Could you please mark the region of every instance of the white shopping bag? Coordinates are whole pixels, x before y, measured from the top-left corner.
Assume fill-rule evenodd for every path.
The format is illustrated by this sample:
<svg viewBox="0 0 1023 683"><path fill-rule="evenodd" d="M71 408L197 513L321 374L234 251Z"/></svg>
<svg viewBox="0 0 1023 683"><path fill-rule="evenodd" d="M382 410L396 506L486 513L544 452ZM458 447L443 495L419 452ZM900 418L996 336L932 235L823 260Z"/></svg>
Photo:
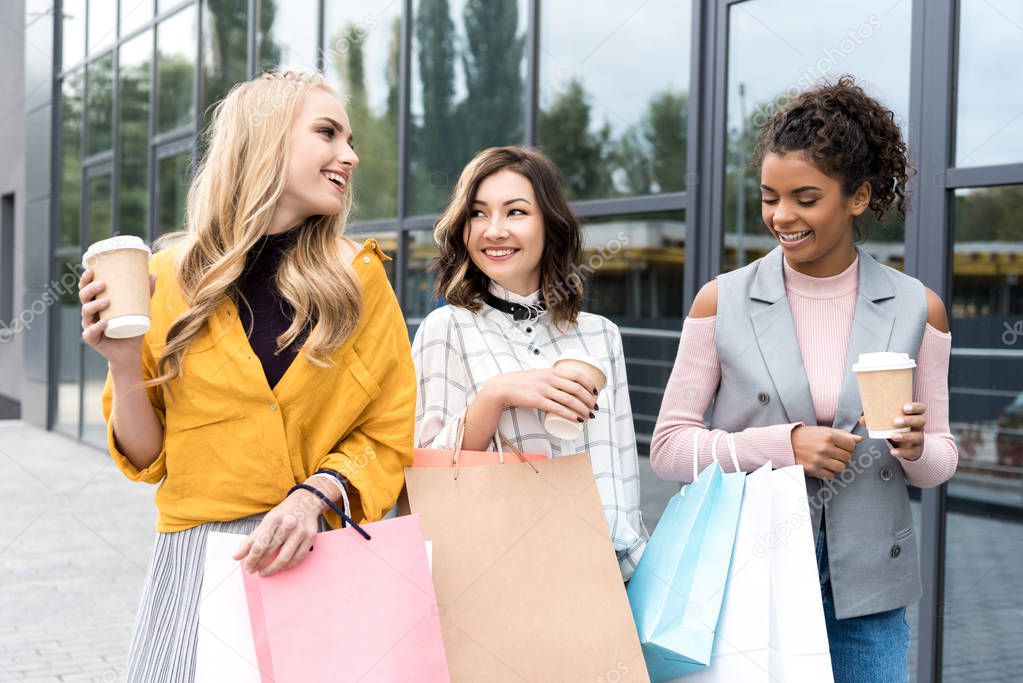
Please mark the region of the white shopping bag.
<svg viewBox="0 0 1023 683"><path fill-rule="evenodd" d="M833 679L803 468L797 465L772 471L769 463L747 476L734 549L710 666L706 669L675 680L696 683L774 683L793 682L832 683Z"/></svg>
<svg viewBox="0 0 1023 683"><path fill-rule="evenodd" d="M195 679L196 683L219 683L226 681L241 683L261 683L240 562L231 558L246 535L210 531L207 535L203 581L200 593L198 635Z"/></svg>

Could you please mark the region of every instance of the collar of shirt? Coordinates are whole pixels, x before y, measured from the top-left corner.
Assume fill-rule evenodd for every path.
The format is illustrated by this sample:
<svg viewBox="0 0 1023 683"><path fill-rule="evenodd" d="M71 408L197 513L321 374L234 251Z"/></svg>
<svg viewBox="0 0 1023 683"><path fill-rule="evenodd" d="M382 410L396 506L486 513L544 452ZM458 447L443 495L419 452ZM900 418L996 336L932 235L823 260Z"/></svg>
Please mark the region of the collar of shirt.
<svg viewBox="0 0 1023 683"><path fill-rule="evenodd" d="M516 294L492 281L491 281L488 287L490 293L509 302L519 304L534 304L538 302L540 298L540 289L526 296Z"/></svg>

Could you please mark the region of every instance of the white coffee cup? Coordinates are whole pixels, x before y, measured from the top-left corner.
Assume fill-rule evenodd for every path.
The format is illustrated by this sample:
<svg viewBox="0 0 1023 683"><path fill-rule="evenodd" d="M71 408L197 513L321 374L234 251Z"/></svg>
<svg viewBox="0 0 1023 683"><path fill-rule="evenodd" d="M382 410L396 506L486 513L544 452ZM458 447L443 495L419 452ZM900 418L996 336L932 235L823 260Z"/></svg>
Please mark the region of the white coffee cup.
<svg viewBox="0 0 1023 683"><path fill-rule="evenodd" d="M554 368L570 368L579 370L587 376L593 383L599 393L606 384L607 375L601 363L584 352L575 351L561 354L554 362ZM549 434L564 440L576 440L581 436L584 424L577 421L571 421L557 415L547 414L544 420L544 427Z"/></svg>
<svg viewBox="0 0 1023 683"><path fill-rule="evenodd" d="M904 415L903 406L913 401L913 370L916 366L915 362L908 354L893 352L873 352L859 355L858 362L853 365L853 370L856 374L866 425L870 438L888 438L895 434L910 431L910 427L895 427L894 420Z"/></svg>
<svg viewBox="0 0 1023 683"><path fill-rule="evenodd" d="M150 309L149 262L151 251L138 236L122 235L96 242L88 248L83 257L83 265L94 271L94 281L102 280L106 285L103 295L110 300L110 305L99 312L100 320L107 321L105 336L111 338L129 338L144 335L150 329Z"/></svg>

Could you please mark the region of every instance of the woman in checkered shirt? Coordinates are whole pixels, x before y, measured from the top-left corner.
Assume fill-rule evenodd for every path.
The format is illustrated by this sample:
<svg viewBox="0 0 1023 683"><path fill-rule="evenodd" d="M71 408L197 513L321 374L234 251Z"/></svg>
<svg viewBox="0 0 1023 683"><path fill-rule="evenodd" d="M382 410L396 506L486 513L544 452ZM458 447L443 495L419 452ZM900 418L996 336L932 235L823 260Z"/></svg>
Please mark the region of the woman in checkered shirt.
<svg viewBox="0 0 1023 683"><path fill-rule="evenodd" d="M459 180L452 200L435 225L434 236L440 251L436 295L447 304L431 312L420 324L412 347L419 385L416 419L416 447L454 449L459 423L464 423L464 450L489 450L500 433L523 452L545 453L553 457L586 451L589 456L624 579L630 578L649 537L641 518L637 452L621 337L617 325L598 315L582 312L583 284L579 265L582 251L581 227L564 196L556 168L541 152L519 147L485 149L468 164ZM564 352L583 352L604 366L607 385L601 391L582 373L552 367L553 361ZM572 442L548 435L542 423L548 413L582 424L582 435Z"/></svg>

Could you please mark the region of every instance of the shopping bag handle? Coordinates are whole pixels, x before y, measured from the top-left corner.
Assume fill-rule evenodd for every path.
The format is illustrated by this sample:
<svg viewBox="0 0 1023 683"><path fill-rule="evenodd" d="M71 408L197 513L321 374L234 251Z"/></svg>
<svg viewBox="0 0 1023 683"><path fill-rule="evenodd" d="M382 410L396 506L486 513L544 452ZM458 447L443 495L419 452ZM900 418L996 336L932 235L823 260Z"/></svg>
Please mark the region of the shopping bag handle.
<svg viewBox="0 0 1023 683"><path fill-rule="evenodd" d="M299 489L306 490L313 493L329 506L341 518L341 528L345 528L346 525L350 525L361 535L367 540L371 540L370 534L351 518L324 494L313 486L304 483L300 483L293 486L288 492L287 496Z"/></svg>
<svg viewBox="0 0 1023 683"><path fill-rule="evenodd" d="M499 464L504 464L504 453L502 445L506 446L519 458L520 462L525 462L538 475L539 471L532 462L525 458L521 451L508 439L498 429L495 434L494 440L498 454ZM452 463L454 470L454 477L457 481L460 469L459 456L461 451L464 438L465 424L464 415L459 418L456 434L456 443L452 458Z"/></svg>
<svg viewBox="0 0 1023 683"><path fill-rule="evenodd" d="M711 450L712 462L716 462L720 465L717 455L717 443L721 436L725 435L731 461L735 472L740 472L741 468L737 456L735 447L733 434L729 432L717 431L714 435L711 445ZM700 431L694 431L693 448L693 482L697 480L699 475L698 460Z"/></svg>

